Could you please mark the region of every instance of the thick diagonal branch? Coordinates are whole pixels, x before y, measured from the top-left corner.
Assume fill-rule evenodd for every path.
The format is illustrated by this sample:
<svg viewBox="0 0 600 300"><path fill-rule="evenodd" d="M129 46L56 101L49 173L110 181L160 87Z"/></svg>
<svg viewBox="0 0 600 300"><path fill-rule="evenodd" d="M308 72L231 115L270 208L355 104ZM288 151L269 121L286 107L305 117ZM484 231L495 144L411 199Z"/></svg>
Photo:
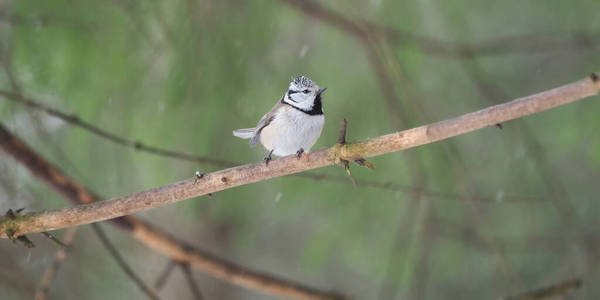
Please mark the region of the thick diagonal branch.
<svg viewBox="0 0 600 300"><path fill-rule="evenodd" d="M165 149L147 145L133 140L129 140L107 131L88 122L84 121L75 115L66 113L52 108L30 98L26 98L18 94L0 90L0 96L4 96L7 99L15 101L36 110L42 111L74 126L77 126L89 132L112 142L125 146L132 147L137 150L156 155L191 162L206 163L214 166L227 167L238 165L239 163L203 156L194 155L169 149ZM369 181L362 179L360 185L380 189L382 189L412 193L417 190L422 195L428 197L440 197L459 200L474 199L489 202L496 202L492 199L479 197L467 197L456 194L444 193L425 189L421 187L413 187L406 185L401 186L388 182ZM297 173L295 176L316 181L323 181L347 183L346 177L342 176L307 173ZM503 202L517 201L515 202L528 201L535 201L534 197L524 197L512 195L504 195Z"/></svg>
<svg viewBox="0 0 600 300"><path fill-rule="evenodd" d="M337 294L318 290L304 285L252 270L221 259L179 240L172 236L133 216L127 216L110 220L119 228L131 232L132 236L147 246L179 263L186 264L203 271L211 276L264 293L270 294L287 298L302 299L343 299ZM65 198L74 203L90 203L101 200L97 195L67 176L58 168L48 162L32 150L22 141L10 133L0 124L0 149L8 153L25 166L36 177L47 184ZM6 225L6 219L0 221Z"/></svg>
<svg viewBox="0 0 600 300"><path fill-rule="evenodd" d="M539 112L600 93L600 80L594 75L582 80L540 93L443 121L354 143L346 144L342 147L335 147L313 151L310 161L300 160L290 156L274 160L267 166L263 163L256 163L231 168L208 174L199 180L193 178L129 195L89 204L84 204L57 210L25 214L14 220L5 219L0 224L1 237L6 237L6 230L13 230L16 235L51 230L106 220L123 216L242 185L331 165L340 158L352 161L360 157L371 157L415 147L434 142ZM4 128L0 133L0 146L13 137Z"/></svg>

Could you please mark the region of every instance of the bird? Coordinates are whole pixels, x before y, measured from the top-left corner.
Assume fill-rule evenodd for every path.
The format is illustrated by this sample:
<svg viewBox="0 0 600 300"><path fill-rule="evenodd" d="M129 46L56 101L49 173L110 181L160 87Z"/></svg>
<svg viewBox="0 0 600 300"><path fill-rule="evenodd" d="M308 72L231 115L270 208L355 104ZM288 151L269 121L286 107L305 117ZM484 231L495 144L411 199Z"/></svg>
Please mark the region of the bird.
<svg viewBox="0 0 600 300"><path fill-rule="evenodd" d="M291 81L286 92L267 114L262 117L254 128L247 128L234 130L232 135L244 139L250 139L249 143L252 148L260 141L269 153L264 159L266 166L272 159L272 155L283 156L294 154L300 159L304 153L307 158L311 147L316 143L322 131L325 122L322 104L322 95L326 88L321 88L312 80L304 76L298 76Z"/></svg>

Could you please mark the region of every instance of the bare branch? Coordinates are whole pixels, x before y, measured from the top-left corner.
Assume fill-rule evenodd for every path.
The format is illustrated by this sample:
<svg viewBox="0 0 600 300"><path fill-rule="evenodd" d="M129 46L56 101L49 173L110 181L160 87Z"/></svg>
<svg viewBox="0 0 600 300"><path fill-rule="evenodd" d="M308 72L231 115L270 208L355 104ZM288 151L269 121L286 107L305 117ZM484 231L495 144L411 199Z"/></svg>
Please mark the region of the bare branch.
<svg viewBox="0 0 600 300"><path fill-rule="evenodd" d="M0 54L1 58L0 59L2 66L5 70L5 72L9 80L12 90L19 94L21 93L21 89L18 81L14 73L14 69L12 64L12 60L13 44L9 42L9 45L5 46L0 44Z"/></svg>
<svg viewBox="0 0 600 300"><path fill-rule="evenodd" d="M43 235L58 245L62 247L68 247L68 246L53 235L48 232L44 232L46 231L42 232L41 231L42 235Z"/></svg>
<svg viewBox="0 0 600 300"><path fill-rule="evenodd" d="M208 164L224 167L229 167L233 165L231 162L224 161L207 157L193 155L147 145L137 141L127 139L111 133L81 119L74 115L70 115L55 109L46 106L24 97L19 94L0 90L0 95L4 96L7 99L24 104L34 109L46 112L51 115L71 124L82 128L96 135L121 145L138 150L147 152L167 157Z"/></svg>
<svg viewBox="0 0 600 300"><path fill-rule="evenodd" d="M167 149L151 146L132 140L126 139L80 119L78 116L60 111L50 107L30 98L26 98L21 95L5 91L0 90L0 96L3 96L7 99L23 104L33 109L41 111L60 119L69 124L79 127L100 137L112 142L141 151L160 156L187 161L202 163L223 167L230 167L240 164L232 161L227 161L215 158L203 156L199 156ZM427 190L408 186L399 186L392 183L386 183L374 181L363 181L363 185L379 189L391 190L403 192L412 192L417 189L424 196L464 200L469 198L460 195ZM331 175L320 174L300 173L293 176L319 181L323 180L336 182L347 183L347 179ZM513 200L517 202L536 200L532 197L504 196L505 201Z"/></svg>
<svg viewBox="0 0 600 300"><path fill-rule="evenodd" d="M123 216L242 185L331 165L341 159L351 161L363 157L371 157L407 149L434 142L542 111L600 93L600 81L589 77L582 80L540 93L443 121L350 144L346 144L341 147L337 145L329 149L322 149L312 152L310 161L299 161L293 155L274 160L267 166L263 163L249 164L207 174L195 183L196 178L189 179L144 191L103 201L79 205L58 210L24 214L13 220L5 219L0 222L1 237L6 237L6 232L12 229L17 236L32 232L52 230L102 221ZM0 147L12 142L14 137L3 127L0 131ZM14 156L18 155L12 148L4 150Z"/></svg>
<svg viewBox="0 0 600 300"><path fill-rule="evenodd" d="M160 274L157 278L154 285L155 290L159 291L163 287L167 280L170 275L177 264L175 261L171 260L170 259L165 267L165 268Z"/></svg>
<svg viewBox="0 0 600 300"><path fill-rule="evenodd" d="M134 283L151 299L156 300L160 299L156 293L156 292L149 288L125 261L116 249L112 244L102 229L101 229L99 224L91 224L94 231L99 238L101 242L109 252L115 260L119 266Z"/></svg>
<svg viewBox="0 0 600 300"><path fill-rule="evenodd" d="M417 193L422 196L453 199L458 199L464 201L476 201L480 203L492 204L497 203L538 203L544 199L537 197L515 196L511 195L502 197L502 199L496 199L492 197L477 197L463 196L458 194L446 193L442 193L419 187L401 185L391 182L386 182L384 183L376 181L361 179L361 187L369 187L394 191L401 191L407 193ZM343 176L329 176L330 181L346 182L348 180ZM321 175L315 174L315 178ZM306 175L312 175L311 173Z"/></svg>
<svg viewBox="0 0 600 300"><path fill-rule="evenodd" d="M574 279L572 279L554 284L549 286L534 290L526 292L522 294L514 296L499 298L502 300L532 300L555 299L560 299L570 293L582 285L582 281L579 277Z"/></svg>
<svg viewBox="0 0 600 300"><path fill-rule="evenodd" d="M341 125L338 137L338 144L342 144L340 145L346 144L346 138L347 126L347 122L346 118L344 118L341 123Z"/></svg>
<svg viewBox="0 0 600 300"><path fill-rule="evenodd" d="M55 257L53 262L46 270L43 275L39 285L36 290L35 295L35 300L44 300L48 298L48 294L50 290L51 284L55 277L59 269L62 265L66 258L70 249L68 246L73 242L77 229L77 227L73 227L68 229L65 233L63 237L63 243L68 247L62 247L56 252Z"/></svg>
<svg viewBox="0 0 600 300"><path fill-rule="evenodd" d="M95 27L90 24L84 23L74 19L69 19L61 16L55 15L33 14L35 15L21 15L10 12L4 8L0 12L0 21L8 23L15 27L20 26L28 26L37 28L42 27L55 26L62 26L67 27L71 30L75 30L90 31Z"/></svg>
<svg viewBox="0 0 600 300"><path fill-rule="evenodd" d="M289 298L302 299L344 299L339 294L321 291L304 285L252 270L243 267L219 258L211 254L195 248L191 245L179 240L147 223L132 216L128 216L111 220L111 224L115 225L120 229L129 231L132 236L147 246L177 262L190 264L194 268L201 270L212 276L238 285L265 293ZM4 151L11 154L14 158L28 168L33 175L44 182L68 200L74 203L89 203L101 200L98 196L67 176L59 169L49 163L30 149L27 145L4 129L0 123L0 135L6 137L2 133L10 134L7 139L0 139L0 148Z"/></svg>
<svg viewBox="0 0 600 300"><path fill-rule="evenodd" d="M187 282L193 295L196 300L200 300L204 299L200 290L193 276L193 274L188 263L181 263L180 265L181 267Z"/></svg>

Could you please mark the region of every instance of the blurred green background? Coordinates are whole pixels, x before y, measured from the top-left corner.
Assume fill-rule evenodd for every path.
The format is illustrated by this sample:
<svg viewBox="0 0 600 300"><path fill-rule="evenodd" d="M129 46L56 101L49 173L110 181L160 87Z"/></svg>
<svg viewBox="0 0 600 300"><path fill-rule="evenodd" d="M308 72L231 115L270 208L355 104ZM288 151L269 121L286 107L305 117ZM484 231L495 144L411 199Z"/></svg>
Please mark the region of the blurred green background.
<svg viewBox="0 0 600 300"><path fill-rule="evenodd" d="M0 1L0 37L3 68L0 74L0 90L21 92L36 101L78 117L115 134L153 146L240 163L259 162L267 151L230 135L233 129L253 126L283 94L293 76L306 75L328 89L324 96L325 128L314 149L330 146L336 141L340 120L348 118L348 140L364 139L441 120L571 82L600 70L600 2L596 0L506 1L397 1L385 0L316 2L317 6L302 6L300 0L214 1L51 1ZM598 201L600 170L600 103L596 97L504 124L503 129L489 128L433 144L371 159L377 169L352 168L360 187L356 188L348 181L313 180L289 176L232 189L138 214L143 218L202 249L238 264L322 289L334 290L355 299L496 299L581 275L584 284L569 299L596 299L600 293ZM0 121L45 157L107 199L192 177L195 171L210 172L220 167L166 158L120 146L23 105L2 99L0 103ZM145 297L120 269L87 225L79 228L73 250L51 287L50 299L137 299ZM3 299L31 299L44 270L51 264L57 246L41 236L31 236L37 247L29 249L0 240L0 293ZM8 156L0 154L0 211L23 207L29 210L55 209L70 205ZM168 261L125 233L103 225L121 253L143 280L152 285ZM279 299L217 280L196 269L193 273L206 299ZM181 272L174 272L159 294L165 299L193 299ZM310 173L346 176L342 167L330 167ZM391 32L364 24L364 20L390 28ZM351 23L329 22L339 15ZM347 24L357 25L354 34Z"/></svg>

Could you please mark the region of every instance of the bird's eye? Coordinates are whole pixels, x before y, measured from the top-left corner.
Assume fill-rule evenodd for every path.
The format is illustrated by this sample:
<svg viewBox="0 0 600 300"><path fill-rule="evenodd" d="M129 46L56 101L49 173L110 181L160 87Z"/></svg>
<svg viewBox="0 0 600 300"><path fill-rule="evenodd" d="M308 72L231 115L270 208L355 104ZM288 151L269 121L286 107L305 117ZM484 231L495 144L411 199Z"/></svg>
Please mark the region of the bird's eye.
<svg viewBox="0 0 600 300"><path fill-rule="evenodd" d="M303 93L308 94L310 91L307 89L306 88L303 92Z"/></svg>

